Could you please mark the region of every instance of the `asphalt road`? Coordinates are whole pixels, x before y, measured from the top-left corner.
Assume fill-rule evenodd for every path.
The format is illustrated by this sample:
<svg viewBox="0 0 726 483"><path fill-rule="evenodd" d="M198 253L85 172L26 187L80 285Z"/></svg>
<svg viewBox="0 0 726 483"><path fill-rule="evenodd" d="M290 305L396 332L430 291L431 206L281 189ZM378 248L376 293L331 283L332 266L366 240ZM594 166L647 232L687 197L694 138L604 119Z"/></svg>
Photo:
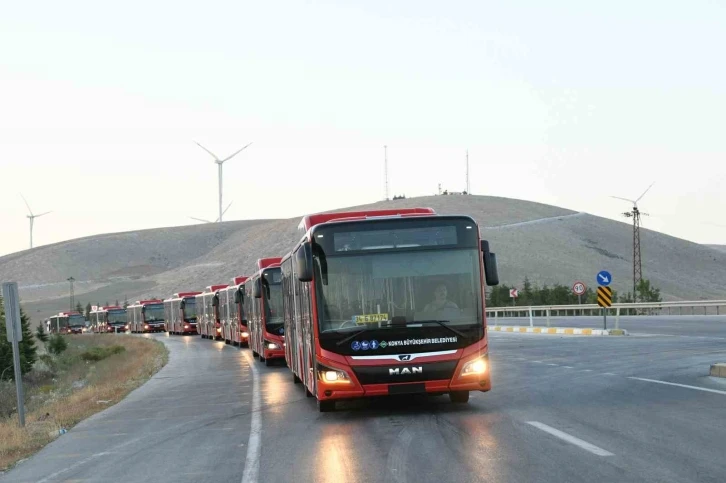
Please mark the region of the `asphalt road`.
<svg viewBox="0 0 726 483"><path fill-rule="evenodd" d="M445 396L351 402L334 413L318 413L315 404L292 379L287 367L267 367L252 359L248 351L193 337L154 335L166 342L171 352L169 365L125 400L78 425L31 458L0 478L1 482L246 482L392 482L396 483L459 482L726 482L726 410L726 382L708 377L709 363L726 359L726 341L710 337L698 338L675 336L589 337L494 333L490 335L493 391L473 394L468 405L452 405Z"/></svg>
<svg viewBox="0 0 726 483"><path fill-rule="evenodd" d="M719 337L726 340L726 315L716 316L703 316L696 315L674 316L621 316L619 322L619 328L624 329L636 334L650 334L707 337ZM564 327L603 328L603 318L599 316L573 316L569 317L550 317L550 327ZM529 318L517 317L496 318L488 318L489 324L494 325L529 325ZM533 317L533 326L546 326L546 318L538 317ZM615 316L608 316L606 326L610 329L615 328Z"/></svg>

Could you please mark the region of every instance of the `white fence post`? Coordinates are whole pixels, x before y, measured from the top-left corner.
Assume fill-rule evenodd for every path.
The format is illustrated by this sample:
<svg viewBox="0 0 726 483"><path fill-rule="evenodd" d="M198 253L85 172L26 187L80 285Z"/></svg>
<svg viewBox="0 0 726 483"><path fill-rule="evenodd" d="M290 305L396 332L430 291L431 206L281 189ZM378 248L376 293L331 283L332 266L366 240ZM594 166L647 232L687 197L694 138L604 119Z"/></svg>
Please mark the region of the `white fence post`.
<svg viewBox="0 0 726 483"><path fill-rule="evenodd" d="M529 310L529 317L530 327L533 327L533 315L532 308L530 305Z"/></svg>

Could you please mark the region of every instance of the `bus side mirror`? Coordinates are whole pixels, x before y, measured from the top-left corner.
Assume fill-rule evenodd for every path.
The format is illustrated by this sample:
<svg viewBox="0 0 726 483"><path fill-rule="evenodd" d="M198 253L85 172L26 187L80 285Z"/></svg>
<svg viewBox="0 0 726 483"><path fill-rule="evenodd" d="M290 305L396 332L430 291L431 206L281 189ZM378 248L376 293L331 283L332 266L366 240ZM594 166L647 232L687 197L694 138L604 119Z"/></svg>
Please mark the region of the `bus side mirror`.
<svg viewBox="0 0 726 483"><path fill-rule="evenodd" d="M485 274L485 281L488 286L495 286L499 284L498 269L495 253L490 252L488 240L481 240L481 249L483 258Z"/></svg>
<svg viewBox="0 0 726 483"><path fill-rule="evenodd" d="M262 294L261 281L260 277L253 281L252 292L254 298L261 298Z"/></svg>
<svg viewBox="0 0 726 483"><path fill-rule="evenodd" d="M243 302L242 297L243 299L243 293L239 290L238 289L235 293L234 302L238 304L242 303Z"/></svg>
<svg viewBox="0 0 726 483"><path fill-rule="evenodd" d="M217 307L218 307L219 303L219 300L218 295L215 295L212 299L212 306Z"/></svg>
<svg viewBox="0 0 726 483"><path fill-rule="evenodd" d="M298 280L302 282L308 282L312 281L313 275L312 252L310 242L304 242L295 253L295 270Z"/></svg>
<svg viewBox="0 0 726 483"><path fill-rule="evenodd" d="M180 308L183 310L184 309L186 304L185 300L182 300L180 303Z"/></svg>

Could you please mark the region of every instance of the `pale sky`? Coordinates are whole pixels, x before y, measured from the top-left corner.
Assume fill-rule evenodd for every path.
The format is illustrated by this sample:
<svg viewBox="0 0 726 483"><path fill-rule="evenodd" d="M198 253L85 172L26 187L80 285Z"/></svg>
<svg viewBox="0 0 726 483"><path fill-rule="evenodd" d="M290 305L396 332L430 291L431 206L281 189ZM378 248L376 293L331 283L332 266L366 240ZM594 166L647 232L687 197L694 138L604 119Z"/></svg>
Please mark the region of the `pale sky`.
<svg viewBox="0 0 726 483"><path fill-rule="evenodd" d="M250 142L255 143L225 166L225 204L233 202L224 220L283 217L376 201L384 197L383 144L388 145L390 194L433 195L439 183L452 191L465 189L465 150L469 149L472 193L538 201L616 219L630 206L608 196L637 197L652 181L657 181L639 206L650 215L644 226L701 243L726 243L726 62L726 1L623 1L597 2L374 0L339 1L128 1L0 2L0 255L28 248L28 222L20 191L36 213L54 211L35 221L35 246L93 234L196 223L189 216L212 219L217 217L217 171L212 159L192 142L197 140L222 157Z"/></svg>

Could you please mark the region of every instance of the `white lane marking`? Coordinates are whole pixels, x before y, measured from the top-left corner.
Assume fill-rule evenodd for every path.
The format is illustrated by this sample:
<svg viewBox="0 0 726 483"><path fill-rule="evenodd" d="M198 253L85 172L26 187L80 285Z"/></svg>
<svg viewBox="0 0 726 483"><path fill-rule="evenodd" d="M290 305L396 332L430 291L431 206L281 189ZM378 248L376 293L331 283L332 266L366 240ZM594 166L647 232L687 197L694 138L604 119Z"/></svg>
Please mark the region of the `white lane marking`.
<svg viewBox="0 0 726 483"><path fill-rule="evenodd" d="M534 421L527 421L527 423L541 430L592 453L601 456L613 456L615 455L599 447L554 428L540 422Z"/></svg>
<svg viewBox="0 0 726 483"><path fill-rule="evenodd" d="M561 366L564 368L570 369L574 369L574 367L570 366Z"/></svg>
<svg viewBox="0 0 726 483"><path fill-rule="evenodd" d="M701 387L682 384L650 379L645 378L633 377L629 377L629 379L638 380L648 382L656 383L666 385L674 386L691 389L707 392L723 395L726 395L726 391L712 389Z"/></svg>
<svg viewBox="0 0 726 483"><path fill-rule="evenodd" d="M591 372L594 370L588 369L585 369L581 370L581 372Z"/></svg>
<svg viewBox="0 0 726 483"><path fill-rule="evenodd" d="M556 366L559 364L551 363L547 363L548 366Z"/></svg>
<svg viewBox="0 0 726 483"><path fill-rule="evenodd" d="M260 460L261 426L261 395L260 390L259 377L254 359L251 356L249 351L245 351L245 357L252 371L253 381L253 386L250 433L247 444L247 451L242 479L241 483L257 483L258 479Z"/></svg>
<svg viewBox="0 0 726 483"><path fill-rule="evenodd" d="M604 375L613 376L617 376L617 374L606 372L608 373L603 373Z"/></svg>
<svg viewBox="0 0 726 483"><path fill-rule="evenodd" d="M534 363L540 363L540 364L544 362L540 361L531 361Z"/></svg>

